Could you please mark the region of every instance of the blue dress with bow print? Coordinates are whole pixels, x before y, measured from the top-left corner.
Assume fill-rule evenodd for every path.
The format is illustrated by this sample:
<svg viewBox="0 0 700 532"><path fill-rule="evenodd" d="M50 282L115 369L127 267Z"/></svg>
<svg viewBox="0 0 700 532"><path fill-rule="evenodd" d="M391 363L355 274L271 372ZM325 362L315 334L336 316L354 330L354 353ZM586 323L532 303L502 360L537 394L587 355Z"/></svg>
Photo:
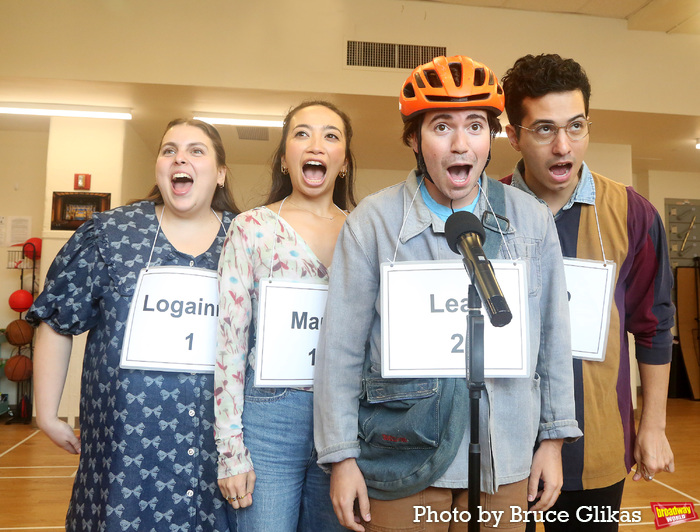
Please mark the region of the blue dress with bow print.
<svg viewBox="0 0 700 532"><path fill-rule="evenodd" d="M84 357L81 384L80 415L81 456L66 520L66 531L151 531L224 532L229 530L223 499L217 484L217 455L212 428L214 420L213 375L120 369L119 365L122 342L130 304L140 270L145 267L152 249L151 266L179 265L216 270L223 242L233 215L227 212L222 216L223 227L209 249L197 257L178 252L160 231L156 239L158 223L153 202L144 201L95 215L78 229L58 254L48 272L44 290L37 298L26 318L35 325L45 322L61 335L77 335L89 330Z"/></svg>

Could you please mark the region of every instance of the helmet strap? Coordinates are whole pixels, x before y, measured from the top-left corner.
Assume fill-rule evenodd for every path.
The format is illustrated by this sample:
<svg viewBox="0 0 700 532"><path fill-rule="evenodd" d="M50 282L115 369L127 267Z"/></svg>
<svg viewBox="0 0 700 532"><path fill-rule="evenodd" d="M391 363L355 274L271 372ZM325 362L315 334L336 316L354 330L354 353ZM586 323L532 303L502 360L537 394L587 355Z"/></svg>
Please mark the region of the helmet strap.
<svg viewBox="0 0 700 532"><path fill-rule="evenodd" d="M418 128L416 135L416 141L418 150L414 154L416 158L417 169L419 174L432 183L435 184L433 180L429 174L426 166L422 152L421 124Z"/></svg>

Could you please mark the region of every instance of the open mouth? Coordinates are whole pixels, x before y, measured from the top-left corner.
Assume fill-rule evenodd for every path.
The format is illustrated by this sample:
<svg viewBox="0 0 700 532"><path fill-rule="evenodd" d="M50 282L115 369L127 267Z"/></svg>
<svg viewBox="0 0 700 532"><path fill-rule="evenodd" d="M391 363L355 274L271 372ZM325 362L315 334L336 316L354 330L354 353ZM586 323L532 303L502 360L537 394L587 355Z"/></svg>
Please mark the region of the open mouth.
<svg viewBox="0 0 700 532"><path fill-rule="evenodd" d="M462 165L457 165L451 166L447 168L447 172L450 179L453 183L459 185L467 183L472 167L471 165L464 164Z"/></svg>
<svg viewBox="0 0 700 532"><path fill-rule="evenodd" d="M188 174L184 173L175 173L171 178L171 182L173 190L176 194L184 194L189 191L193 184L193 179Z"/></svg>
<svg viewBox="0 0 700 532"><path fill-rule="evenodd" d="M321 162L311 160L313 161L308 161L303 165L302 170L303 175L304 179L307 183L316 185L321 183L324 181L326 174L326 166Z"/></svg>
<svg viewBox="0 0 700 532"><path fill-rule="evenodd" d="M550 173L555 179L560 180L564 180L568 178L571 172L572 167L572 163L562 163L553 165L549 169Z"/></svg>

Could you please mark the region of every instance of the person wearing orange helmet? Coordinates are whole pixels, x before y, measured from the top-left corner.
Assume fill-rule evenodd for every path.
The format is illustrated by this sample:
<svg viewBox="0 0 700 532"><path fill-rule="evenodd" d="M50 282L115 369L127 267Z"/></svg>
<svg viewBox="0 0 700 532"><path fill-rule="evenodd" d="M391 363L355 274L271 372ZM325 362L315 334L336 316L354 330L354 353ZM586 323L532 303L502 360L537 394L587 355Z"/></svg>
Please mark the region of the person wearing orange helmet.
<svg viewBox="0 0 700 532"><path fill-rule="evenodd" d="M555 508L572 516L568 523L545 523L546 531L584 531L609 532L618 530L617 519L604 523L578 517L580 508L616 512L620 510L625 479L636 462L634 480L651 481L656 473L674 471L673 453L665 433L667 396L675 309L671 299L673 281L663 223L657 210L631 187L611 180L590 170L584 160L590 137L591 124L588 120L591 88L587 75L579 63L555 54L520 57L503 78L506 95L506 109L510 123L506 128L511 144L522 156L513 174L503 181L542 200L553 213L565 257L584 259L590 268L594 261L614 265L614 300L609 307L586 312L607 317L607 328L601 336L607 340L599 359L574 358L574 376L577 419L585 434L578 442L563 448L564 484ZM631 388L628 332L634 335L643 396L642 413L636 438ZM572 324L585 318L572 307ZM594 286L586 285L586 291L596 290Z"/></svg>
<svg viewBox="0 0 700 532"><path fill-rule="evenodd" d="M404 142L415 151L417 165L405 181L365 198L349 216L339 236L333 260L326 313L317 352L314 405L315 439L320 464L331 471L331 497L338 520L350 530L416 530L447 530L466 530L470 519L478 519L482 524L524 531L526 502L535 500L540 480L544 484L535 510L546 510L556 499L561 483L561 445L582 436L574 416L569 326L565 282L561 253L551 213L531 197L485 176L493 136L501 129L497 118L504 108L504 92L490 68L465 56L439 57L415 69L401 87L400 108L404 123ZM455 211L468 211L481 218L486 236L484 251L489 259L512 257L522 259L526 265L528 329L525 342L530 352L524 378L487 378L480 408L482 453L481 484L483 515L467 516L469 399L465 378L383 378L382 342L383 300L380 270L402 263L456 259L444 235L446 218ZM437 352L426 352L418 358L436 357L443 339L430 339ZM536 441L542 442L534 458L531 451ZM422 300L408 312L422 312ZM418 333L429 336L435 333L430 330Z"/></svg>

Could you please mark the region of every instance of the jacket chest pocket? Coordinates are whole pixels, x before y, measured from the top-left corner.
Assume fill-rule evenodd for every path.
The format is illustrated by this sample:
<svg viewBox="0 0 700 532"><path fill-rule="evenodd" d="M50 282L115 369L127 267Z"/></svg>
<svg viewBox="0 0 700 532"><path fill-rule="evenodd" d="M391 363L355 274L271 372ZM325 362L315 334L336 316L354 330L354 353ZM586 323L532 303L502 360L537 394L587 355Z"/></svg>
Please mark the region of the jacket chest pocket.
<svg viewBox="0 0 700 532"><path fill-rule="evenodd" d="M539 295L542 285L541 265L543 258L541 241L537 239L521 237L516 237L508 240L508 245L510 252L516 258L521 258L526 260L527 264L526 270L528 275L528 293L529 297L534 297ZM505 258L510 256L504 244L502 244L499 254L499 258Z"/></svg>
<svg viewBox="0 0 700 532"><path fill-rule="evenodd" d="M439 421L440 395L437 379L384 379L378 378L365 380L366 396L360 401L359 420L360 437L370 446L395 450L429 449L437 447L440 442L440 425Z"/></svg>

